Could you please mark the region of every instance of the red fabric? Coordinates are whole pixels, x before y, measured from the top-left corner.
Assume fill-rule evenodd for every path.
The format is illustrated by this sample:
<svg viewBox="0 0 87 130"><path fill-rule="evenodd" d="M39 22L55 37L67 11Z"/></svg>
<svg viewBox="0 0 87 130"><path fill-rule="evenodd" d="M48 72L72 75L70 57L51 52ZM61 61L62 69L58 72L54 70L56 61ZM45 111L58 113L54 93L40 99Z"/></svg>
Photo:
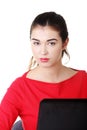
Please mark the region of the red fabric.
<svg viewBox="0 0 87 130"><path fill-rule="evenodd" d="M26 73L22 76L16 79L11 85L8 89L1 103L0 108L0 130L11 130L12 125L15 120L16 120L17 116L20 116L22 119L25 130L36 130L37 124L38 115L39 105L40 101L45 98L87 98L87 73L84 71L78 71L78 73L72 77L66 80L59 83L48 83L40 81L30 79L26 78Z"/></svg>

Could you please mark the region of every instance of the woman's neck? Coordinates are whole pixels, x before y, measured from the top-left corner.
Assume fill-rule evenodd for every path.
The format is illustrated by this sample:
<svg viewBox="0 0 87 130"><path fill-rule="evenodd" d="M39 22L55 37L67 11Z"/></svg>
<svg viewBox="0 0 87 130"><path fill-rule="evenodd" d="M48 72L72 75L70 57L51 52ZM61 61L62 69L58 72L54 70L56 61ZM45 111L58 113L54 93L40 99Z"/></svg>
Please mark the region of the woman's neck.
<svg viewBox="0 0 87 130"><path fill-rule="evenodd" d="M61 64L57 64L54 66L46 67L38 66L32 70L30 71L29 72L27 76L28 78L41 81L54 83L59 82L60 82L67 79L71 77L75 74L76 74L76 71L73 70L69 68L64 66L60 63Z"/></svg>
<svg viewBox="0 0 87 130"><path fill-rule="evenodd" d="M34 69L30 71L28 76L29 78L41 81L48 82L53 82L51 83L55 82L53 83L58 82L59 82L66 78L68 76L66 74L68 73L66 72L68 68L62 65L58 66L52 67L45 68L47 67L43 68L45 67L41 67L39 66Z"/></svg>
<svg viewBox="0 0 87 130"><path fill-rule="evenodd" d="M62 65L55 65L57 66L45 67L41 67L39 66L36 68L38 72L42 74L43 75L51 76L54 75L54 76L59 75L57 74L61 72L60 71L64 68L66 68Z"/></svg>

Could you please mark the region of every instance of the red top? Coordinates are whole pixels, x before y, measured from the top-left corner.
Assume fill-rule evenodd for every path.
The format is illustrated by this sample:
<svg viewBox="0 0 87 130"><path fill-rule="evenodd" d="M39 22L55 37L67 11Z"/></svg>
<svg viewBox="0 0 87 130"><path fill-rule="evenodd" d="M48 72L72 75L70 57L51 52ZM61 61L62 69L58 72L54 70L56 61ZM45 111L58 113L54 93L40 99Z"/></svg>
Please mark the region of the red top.
<svg viewBox="0 0 87 130"><path fill-rule="evenodd" d="M87 73L84 71L78 71L77 74L76 74L70 78L59 83L49 83L26 78L26 73L22 76L16 79L11 85L8 89L8 90L3 99L0 106L0 130L11 130L12 125L18 116L20 116L23 122L25 130L36 130L37 124L37 120L39 104L42 99L47 98L87 98Z"/></svg>

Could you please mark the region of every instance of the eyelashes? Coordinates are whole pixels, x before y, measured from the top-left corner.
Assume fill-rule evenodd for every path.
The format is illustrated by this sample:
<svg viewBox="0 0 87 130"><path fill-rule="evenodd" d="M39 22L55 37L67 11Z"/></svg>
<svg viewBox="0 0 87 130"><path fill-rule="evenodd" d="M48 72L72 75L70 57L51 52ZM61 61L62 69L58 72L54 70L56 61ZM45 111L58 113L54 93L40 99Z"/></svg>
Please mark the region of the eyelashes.
<svg viewBox="0 0 87 130"><path fill-rule="evenodd" d="M55 46L56 42L47 42L47 45L51 46ZM36 46L38 46L42 44L43 43L37 42L33 42L32 44Z"/></svg>

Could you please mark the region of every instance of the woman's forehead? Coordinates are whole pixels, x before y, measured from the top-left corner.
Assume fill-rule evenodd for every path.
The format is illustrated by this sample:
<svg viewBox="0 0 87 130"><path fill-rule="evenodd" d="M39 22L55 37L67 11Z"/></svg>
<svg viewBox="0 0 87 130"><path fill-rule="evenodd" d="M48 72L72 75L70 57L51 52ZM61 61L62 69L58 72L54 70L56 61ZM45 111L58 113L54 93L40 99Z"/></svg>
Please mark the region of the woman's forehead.
<svg viewBox="0 0 87 130"><path fill-rule="evenodd" d="M35 36L42 36L46 35L49 36L54 35L52 36L58 37L59 36L59 32L50 26L39 26L39 25L35 27L32 29L31 38L33 36L37 37Z"/></svg>

